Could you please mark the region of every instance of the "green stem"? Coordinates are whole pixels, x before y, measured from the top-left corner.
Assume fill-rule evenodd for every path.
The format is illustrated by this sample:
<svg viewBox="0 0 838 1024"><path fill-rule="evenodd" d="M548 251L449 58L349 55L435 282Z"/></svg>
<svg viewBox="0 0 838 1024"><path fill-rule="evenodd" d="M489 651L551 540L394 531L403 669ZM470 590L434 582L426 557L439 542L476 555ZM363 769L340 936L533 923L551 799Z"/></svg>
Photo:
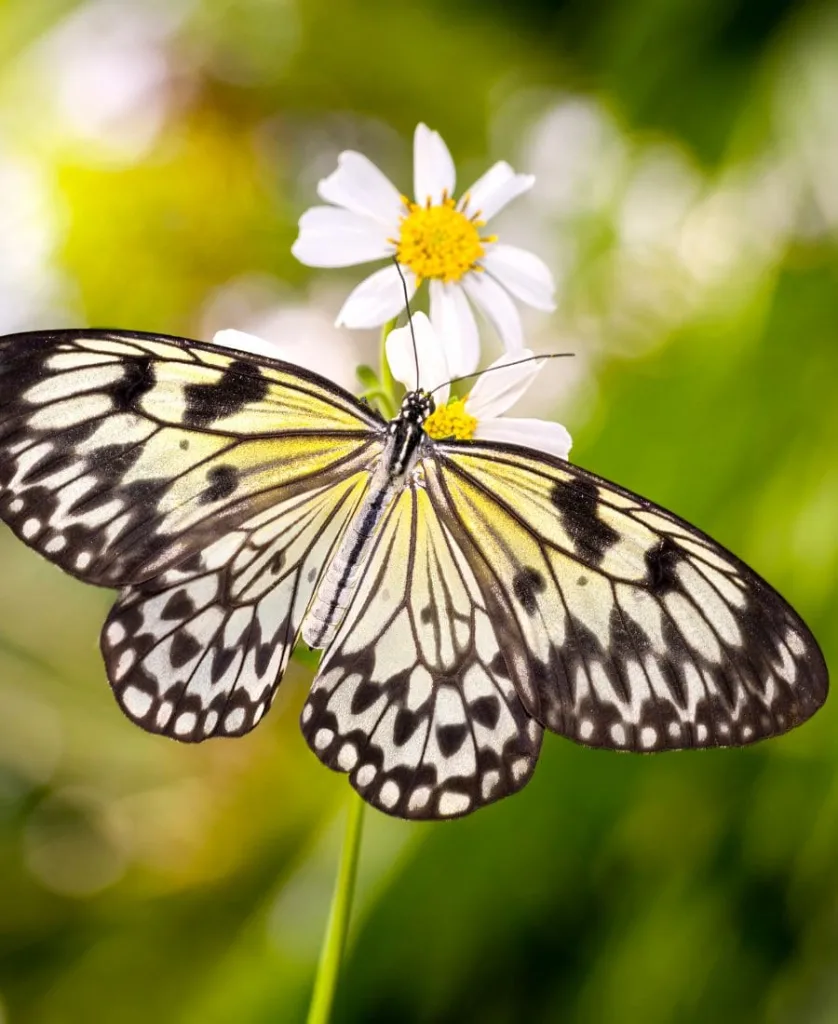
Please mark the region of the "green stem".
<svg viewBox="0 0 838 1024"><path fill-rule="evenodd" d="M352 790L349 806L340 864L323 944L321 951L307 1024L328 1024L346 943L349 920L355 885L361 837L364 805L360 796Z"/></svg>
<svg viewBox="0 0 838 1024"><path fill-rule="evenodd" d="M391 415L394 415L399 403L396 398L396 382L391 372L386 356L386 338L396 325L397 321L395 318L383 325L381 335L379 359L380 380L382 389L388 397L392 411Z"/></svg>
<svg viewBox="0 0 838 1024"><path fill-rule="evenodd" d="M320 954L307 1024L328 1024L345 949L358 865L364 808L364 801L353 790L350 799L340 863L325 934ZM380 390L368 391L368 397L377 397L391 417L399 405L396 396L396 383L386 358L386 338L397 322L394 318L382 327L379 357L379 372Z"/></svg>

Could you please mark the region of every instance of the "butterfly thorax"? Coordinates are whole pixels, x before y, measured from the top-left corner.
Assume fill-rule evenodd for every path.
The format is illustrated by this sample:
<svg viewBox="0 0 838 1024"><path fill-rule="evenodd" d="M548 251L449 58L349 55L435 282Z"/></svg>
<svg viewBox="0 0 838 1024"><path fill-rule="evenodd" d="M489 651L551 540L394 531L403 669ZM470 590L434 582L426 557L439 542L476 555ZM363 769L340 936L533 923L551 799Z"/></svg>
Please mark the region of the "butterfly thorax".
<svg viewBox="0 0 838 1024"><path fill-rule="evenodd" d="M384 449L372 473L368 491L348 526L338 547L319 582L302 626L302 637L311 648L324 648L333 638L350 603L358 581L359 568L364 564L390 505L402 492L410 479L426 439L423 423L434 410L434 399L426 392L417 390L406 394L398 415L388 424Z"/></svg>

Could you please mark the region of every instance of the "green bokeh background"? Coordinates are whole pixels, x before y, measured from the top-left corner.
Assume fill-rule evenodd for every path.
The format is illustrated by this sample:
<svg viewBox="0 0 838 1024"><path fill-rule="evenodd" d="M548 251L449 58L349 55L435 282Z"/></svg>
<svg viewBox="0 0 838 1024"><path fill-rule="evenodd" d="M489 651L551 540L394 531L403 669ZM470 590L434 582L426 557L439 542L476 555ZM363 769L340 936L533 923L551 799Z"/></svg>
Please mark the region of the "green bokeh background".
<svg viewBox="0 0 838 1024"><path fill-rule="evenodd" d="M776 0L594 0L386 4L378 0L193 0L176 4L12 0L0 8L0 329L105 324L203 337L294 305L327 322L363 271L311 272L290 257L297 221L341 148L362 148L408 191L411 130L420 119L444 133L467 183L498 158L539 174L535 191L503 217L504 236L549 258L559 281L557 314L527 318L537 348L575 350L540 391L540 413L558 416L572 429L575 461L665 504L717 537L775 584L801 612L836 665L838 534L838 13L834 5ZM795 734L746 750L631 757L587 750L548 736L534 781L519 795L459 822L418 826L367 813L358 896L336 1022L768 1022L828 1024L838 1017L838 711L834 701ZM304 1018L333 881L348 788L307 750L296 723L312 670L294 662L267 721L246 739L187 747L137 731L116 709L95 643L111 597L63 576L2 531L0 547L0 1020L17 1023L298 1021Z"/></svg>

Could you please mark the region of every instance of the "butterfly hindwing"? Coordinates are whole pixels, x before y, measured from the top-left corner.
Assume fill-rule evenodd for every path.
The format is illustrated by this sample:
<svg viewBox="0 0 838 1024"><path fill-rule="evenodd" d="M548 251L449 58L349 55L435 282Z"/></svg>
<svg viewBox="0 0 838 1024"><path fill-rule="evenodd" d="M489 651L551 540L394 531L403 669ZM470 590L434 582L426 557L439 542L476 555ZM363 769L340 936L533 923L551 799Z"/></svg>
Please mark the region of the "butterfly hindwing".
<svg viewBox="0 0 838 1024"><path fill-rule="evenodd" d="M545 727L588 745L644 751L689 747L741 745L786 731L811 716L827 696L827 673L821 652L806 626L784 600L749 568L697 529L649 502L561 460L504 445L447 442L437 446L435 459L426 460L425 475L438 513L458 539L483 590L502 591L518 626L520 656L528 662L527 681L519 690L527 708Z"/></svg>
<svg viewBox="0 0 838 1024"><path fill-rule="evenodd" d="M303 493L316 486L324 474L349 475L370 460L381 422L339 388L296 367L182 339L117 331L65 331L14 335L0 339L0 515L26 543L82 580L108 586L123 586L154 575L204 547L261 509L267 509L292 490Z"/></svg>
<svg viewBox="0 0 838 1024"><path fill-rule="evenodd" d="M543 730L526 712L513 685L505 656L507 620L492 615L470 568L446 527L439 520L424 489L413 483L394 501L378 534L356 592L332 644L327 648L302 716L303 731L314 752L330 767L350 773L351 782L364 798L386 812L409 818L437 818L461 815L523 787L534 769Z"/></svg>
<svg viewBox="0 0 838 1024"><path fill-rule="evenodd" d="M102 631L102 651L113 690L124 712L142 727L186 741L199 741L213 735L234 736L247 732L257 724L269 706L284 671L312 593L366 486L365 473L287 500L241 524L201 552L194 553L177 566L122 593Z"/></svg>

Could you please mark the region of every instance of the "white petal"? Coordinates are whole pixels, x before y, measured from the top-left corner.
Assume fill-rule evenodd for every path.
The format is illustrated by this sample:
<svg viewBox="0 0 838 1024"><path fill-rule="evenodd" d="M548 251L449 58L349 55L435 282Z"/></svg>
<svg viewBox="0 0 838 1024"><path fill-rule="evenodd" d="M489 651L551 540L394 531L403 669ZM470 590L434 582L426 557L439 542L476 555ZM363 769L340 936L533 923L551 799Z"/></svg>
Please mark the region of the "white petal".
<svg viewBox="0 0 838 1024"><path fill-rule="evenodd" d="M538 257L530 252L514 246L502 244L493 244L488 246L486 254L482 261L487 271L517 298L535 308L546 311L555 310L554 294L555 286L552 274L546 264Z"/></svg>
<svg viewBox="0 0 838 1024"><path fill-rule="evenodd" d="M453 195L456 182L455 166L447 146L439 134L421 123L416 126L414 137L414 190L415 200L420 206L429 202L433 205L439 204L443 198L443 192L449 196Z"/></svg>
<svg viewBox="0 0 838 1024"><path fill-rule="evenodd" d="M492 166L465 194L467 201L463 211L470 217L479 214L482 221L487 221L515 198L532 188L536 178L532 175L516 174L508 163L501 161Z"/></svg>
<svg viewBox="0 0 838 1024"><path fill-rule="evenodd" d="M472 373L477 367L479 359L479 335L474 316L464 292L458 284L447 284L435 279L430 281L430 319L445 348L451 377L457 377Z"/></svg>
<svg viewBox="0 0 838 1024"><path fill-rule="evenodd" d="M492 278L486 273L469 273L463 279L463 285L469 297L487 317L498 332L507 352L520 353L523 347L523 335L520 317L514 304L506 291Z"/></svg>
<svg viewBox="0 0 838 1024"><path fill-rule="evenodd" d="M225 329L215 333L213 340L214 344L236 350L270 358L296 362L292 357L289 349L279 343L270 342L251 334L233 329Z"/></svg>
<svg viewBox="0 0 838 1024"><path fill-rule="evenodd" d="M346 326L352 328L368 328L380 326L403 311L405 305L403 285L397 266L392 264L374 273L368 277L352 291L344 303L336 319L336 326ZM402 268L408 291L408 298L412 297L416 290L416 282L414 274L407 268Z"/></svg>
<svg viewBox="0 0 838 1024"><path fill-rule="evenodd" d="M527 390L542 368L544 362L533 360L532 350L525 349L515 354L505 353L481 374L466 401L467 411L479 421L486 419L493 419L503 414L514 405ZM517 361L528 359L532 361L522 363ZM519 365L508 365L517 362Z"/></svg>
<svg viewBox="0 0 838 1024"><path fill-rule="evenodd" d="M562 459L567 459L572 445L572 439L564 426L555 422L536 419L504 418L479 422L475 432L475 438L480 440L512 444L557 456Z"/></svg>
<svg viewBox="0 0 838 1024"><path fill-rule="evenodd" d="M387 337L385 345L387 359L392 375L410 390L421 388L427 391L435 391L436 402L441 404L447 401L450 390L447 385L450 375L443 342L424 313L418 311L412 318L416 344L415 350L409 325L391 331ZM419 367L419 379L417 384L416 373L417 358Z"/></svg>
<svg viewBox="0 0 838 1024"><path fill-rule="evenodd" d="M292 254L303 264L316 267L344 267L380 259L392 254L395 247L387 242L388 232L381 224L369 217L335 207L321 206L311 208L302 215L299 222L299 235L292 247Z"/></svg>
<svg viewBox="0 0 838 1024"><path fill-rule="evenodd" d="M403 207L399 192L386 176L366 157L354 151L343 151L338 158L338 167L333 173L319 182L317 190L320 197L326 201L358 214L369 216L386 227L392 235L396 233Z"/></svg>

